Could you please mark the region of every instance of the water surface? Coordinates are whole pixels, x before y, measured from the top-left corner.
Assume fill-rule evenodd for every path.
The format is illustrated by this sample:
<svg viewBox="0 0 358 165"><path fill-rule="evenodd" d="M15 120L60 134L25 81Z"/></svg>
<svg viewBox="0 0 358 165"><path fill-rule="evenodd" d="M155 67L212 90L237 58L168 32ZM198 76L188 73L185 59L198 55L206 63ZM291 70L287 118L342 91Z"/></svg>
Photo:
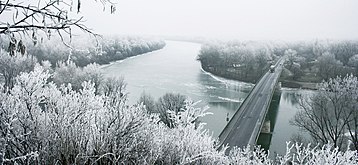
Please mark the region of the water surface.
<svg viewBox="0 0 358 165"><path fill-rule="evenodd" d="M213 115L209 115L200 120L208 124L205 126L210 130L214 137L217 137L226 124L227 115L232 116L241 103L253 86L253 84L230 80L213 76L205 72L201 69L200 62L196 60L198 54L201 46L200 44L186 42L166 41L167 45L163 49L117 62L103 68L106 76L123 77L127 83L127 90L129 93L129 104L135 104L143 92L151 94L156 99L168 92L180 93L189 97L194 101L202 100L198 105L198 107L208 105L209 109L208 111L213 113Z"/></svg>

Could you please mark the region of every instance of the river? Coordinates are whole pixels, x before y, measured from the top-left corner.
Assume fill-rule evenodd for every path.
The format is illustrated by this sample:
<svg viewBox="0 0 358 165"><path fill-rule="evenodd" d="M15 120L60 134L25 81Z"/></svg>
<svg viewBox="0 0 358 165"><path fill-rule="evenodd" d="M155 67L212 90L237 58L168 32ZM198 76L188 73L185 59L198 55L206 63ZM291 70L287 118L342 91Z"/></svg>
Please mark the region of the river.
<svg viewBox="0 0 358 165"><path fill-rule="evenodd" d="M201 107L208 105L209 107L208 111L214 115L207 115L200 120L207 123L205 127L211 133L214 138L218 136L227 123L227 116L231 117L235 112L248 94L254 85L253 84L230 80L211 75L210 73L205 72L201 69L200 62L196 60L198 54L200 50L201 45L196 43L173 41L166 41L166 45L163 49L138 56L115 62L102 68L106 76L117 77L124 77L127 84L127 90L129 94L129 104L135 104L143 92L151 95L156 99L169 92L179 93L187 96L194 101L202 101L196 106ZM274 117L271 125L273 133L269 135L269 141L267 146L275 152L281 154L285 151L286 141L290 140L290 137L299 130L288 124L288 120L293 117L298 108L294 98L299 94L306 91L298 90L283 89L276 95L277 101L273 105L268 114Z"/></svg>

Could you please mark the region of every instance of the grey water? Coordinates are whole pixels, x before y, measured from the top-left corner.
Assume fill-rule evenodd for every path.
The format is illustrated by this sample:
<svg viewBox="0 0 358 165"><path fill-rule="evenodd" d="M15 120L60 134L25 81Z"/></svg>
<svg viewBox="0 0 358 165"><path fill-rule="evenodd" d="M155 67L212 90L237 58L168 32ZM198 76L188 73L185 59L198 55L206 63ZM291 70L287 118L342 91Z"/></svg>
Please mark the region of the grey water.
<svg viewBox="0 0 358 165"><path fill-rule="evenodd" d="M200 62L196 60L200 50L201 45L196 43L173 41L166 41L166 45L163 49L112 63L112 64L103 67L103 71L106 76L119 77L124 77L129 95L129 104L135 104L143 92L151 95L156 99L169 92L179 93L187 96L194 101L201 101L196 107L210 106L208 111L214 114L202 117L201 121L207 123L205 127L216 139L227 123L227 115L230 119L253 87L254 84L231 80L211 75L201 69ZM297 130L288 124L288 120L293 117L298 108L292 100L294 95L303 91L295 90L282 90L281 93L277 114L274 131L270 139L271 143L270 148L275 149L277 153L281 153L285 151L286 141L290 140L290 135L294 134Z"/></svg>

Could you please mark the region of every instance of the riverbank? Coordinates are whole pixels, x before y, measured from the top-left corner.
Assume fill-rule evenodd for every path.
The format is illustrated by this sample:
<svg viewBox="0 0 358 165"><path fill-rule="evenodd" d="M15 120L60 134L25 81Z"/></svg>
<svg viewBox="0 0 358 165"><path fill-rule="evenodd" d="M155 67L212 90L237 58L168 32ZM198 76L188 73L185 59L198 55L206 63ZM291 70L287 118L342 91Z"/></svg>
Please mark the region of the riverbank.
<svg viewBox="0 0 358 165"><path fill-rule="evenodd" d="M225 78L227 79L239 81L247 83L251 83L255 84L256 82L261 76L253 76L245 78L244 78L234 74L237 72L216 72L209 69L207 68L209 67L203 67L202 63L201 66L202 70L216 76ZM317 83L305 82L296 81L287 79L282 76L281 76L279 80L279 82L281 82L282 87L290 88L305 89L313 90L317 90ZM223 73L225 74L220 74Z"/></svg>
<svg viewBox="0 0 358 165"><path fill-rule="evenodd" d="M317 90L317 83L303 82L288 80L279 80L281 83L282 87L293 88L307 89L312 90Z"/></svg>
<svg viewBox="0 0 358 165"><path fill-rule="evenodd" d="M217 76L232 80L240 81L242 82L251 83L255 84L260 78L261 77L260 75L262 74L247 74L241 73L239 68L220 68L209 66L203 65L202 61L201 64L201 66L202 70L203 70Z"/></svg>
<svg viewBox="0 0 358 165"><path fill-rule="evenodd" d="M103 69L115 64L120 63L121 63L125 60L132 59L143 55L147 55L153 53L154 53L161 50L165 48L166 45L163 45L165 46L159 49L154 50L140 54L139 54L132 56L127 57L123 59L118 60L109 62L110 63L102 64L98 64L100 65L99 68Z"/></svg>
<svg viewBox="0 0 358 165"><path fill-rule="evenodd" d="M33 55L37 58L38 61L49 61L54 67L57 66L58 61L68 61L69 59L74 62L77 66L84 67L92 63L96 63L100 65L110 64L112 62L122 60L131 57L161 49L166 45L165 41L161 39L146 38L136 37L114 36L108 36L102 38L98 40L94 40L90 38L83 37L78 41L74 41L72 45L73 49L69 49L64 45L55 43L58 40L52 40L48 42L41 44L37 46L29 46L27 49L27 53ZM53 47L54 44L57 47Z"/></svg>

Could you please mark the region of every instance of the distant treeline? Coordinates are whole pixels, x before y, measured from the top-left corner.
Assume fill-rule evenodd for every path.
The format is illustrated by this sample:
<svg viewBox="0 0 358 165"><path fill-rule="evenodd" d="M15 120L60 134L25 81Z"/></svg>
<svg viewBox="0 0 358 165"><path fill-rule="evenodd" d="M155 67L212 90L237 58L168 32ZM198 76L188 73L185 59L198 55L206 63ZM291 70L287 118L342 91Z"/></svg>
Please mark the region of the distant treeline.
<svg viewBox="0 0 358 165"><path fill-rule="evenodd" d="M92 38L86 37L72 41L71 45L70 45L73 49L63 44L61 40L54 38L46 42L38 43L35 45L33 45L30 40L29 43L25 44L27 46L26 50L28 55L32 55L36 57L38 61L43 61L47 60L51 62L52 66L56 66L57 62L62 61L66 61L71 60L78 66L82 67L87 65L91 63L103 64L107 64L113 61L125 59L125 58L153 51L163 48L165 44L164 40L135 37L119 37L121 36L111 37L106 36L97 40ZM0 45L6 50L8 47L7 42L3 40L4 44Z"/></svg>
<svg viewBox="0 0 358 165"><path fill-rule="evenodd" d="M262 74L277 57L266 43L250 42L218 42L216 43L204 44L201 49L198 58L199 61L201 61L202 68L206 71L210 72L217 75L232 79L255 83L259 79Z"/></svg>
<svg viewBox="0 0 358 165"><path fill-rule="evenodd" d="M341 75L351 74L358 75L358 41L339 41L317 40L318 41L304 42L237 42L239 41L209 43L202 46L198 59L200 60L203 69L214 74L228 78L249 82L254 82L258 80L264 72L266 72L270 64L280 57L285 55L288 57L282 77L284 81L312 82L316 83Z"/></svg>

